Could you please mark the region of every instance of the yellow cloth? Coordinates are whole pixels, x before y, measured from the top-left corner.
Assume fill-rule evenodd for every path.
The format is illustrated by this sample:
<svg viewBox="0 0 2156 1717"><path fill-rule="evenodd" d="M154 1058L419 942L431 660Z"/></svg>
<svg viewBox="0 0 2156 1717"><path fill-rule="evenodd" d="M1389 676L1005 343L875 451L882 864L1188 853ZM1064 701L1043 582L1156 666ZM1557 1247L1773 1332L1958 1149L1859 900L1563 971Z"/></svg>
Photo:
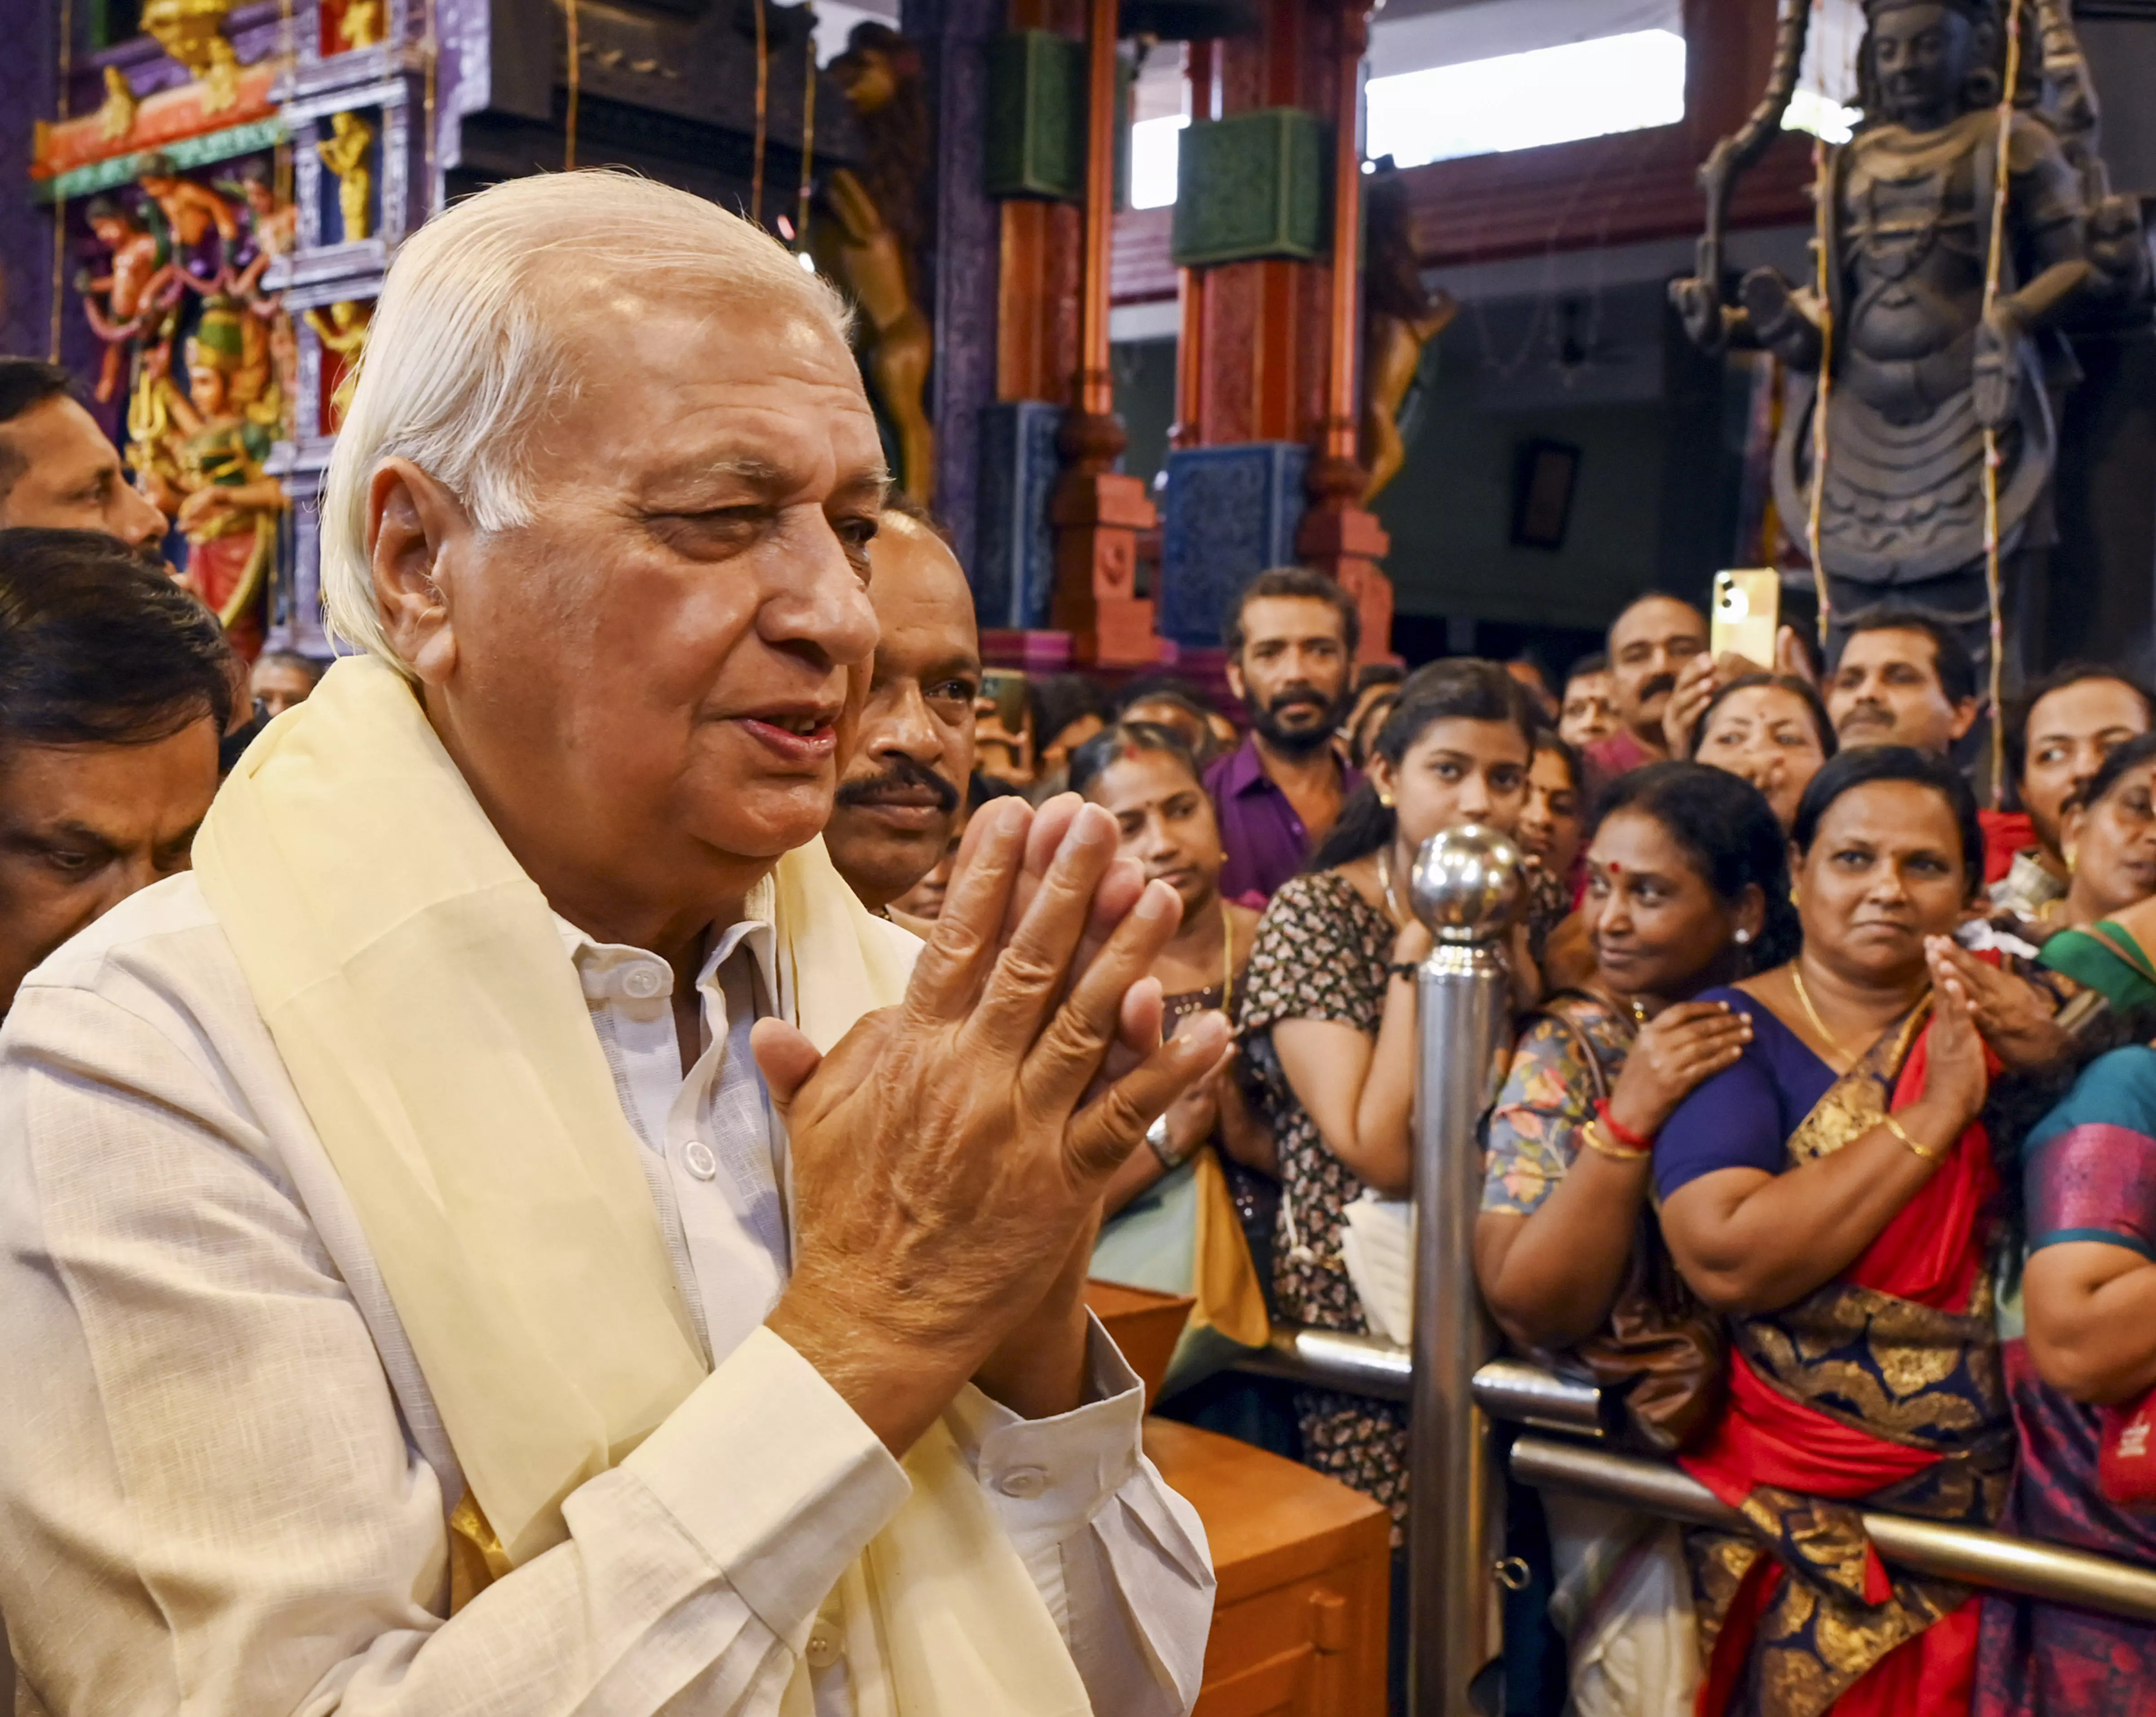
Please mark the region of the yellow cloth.
<svg viewBox="0 0 2156 1717"><path fill-rule="evenodd" d="M273 722L223 787L195 844L195 870L309 1115L354 1205L477 1504L511 1568L564 1539L562 1499L634 1448L705 1377L700 1348L672 1276L631 1131L547 901L500 839L398 675L371 657L336 664L310 699ZM860 1717L1081 1717L1089 1703L1060 1632L942 1423L906 1459L914 1494L839 1584L850 1678ZM863 1011L900 1000L907 974L896 941L858 904L817 843L781 861L773 887L782 997L810 1037L829 1048ZM808 1709L807 1670L797 1669L787 1709Z"/></svg>

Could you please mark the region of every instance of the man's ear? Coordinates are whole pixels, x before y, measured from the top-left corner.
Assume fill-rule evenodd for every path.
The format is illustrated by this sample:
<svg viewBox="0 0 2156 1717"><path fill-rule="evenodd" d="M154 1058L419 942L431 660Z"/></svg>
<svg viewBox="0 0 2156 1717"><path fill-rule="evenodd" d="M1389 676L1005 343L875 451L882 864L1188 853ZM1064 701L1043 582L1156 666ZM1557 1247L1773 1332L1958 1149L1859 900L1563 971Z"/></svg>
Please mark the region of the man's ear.
<svg viewBox="0 0 2156 1717"><path fill-rule="evenodd" d="M368 496L367 540L372 587L385 631L394 650L423 682L438 685L446 679L456 660L450 599L454 547L468 538L473 527L460 501L440 482L407 459L393 456L382 461L372 476Z"/></svg>
<svg viewBox="0 0 2156 1717"><path fill-rule="evenodd" d="M1225 676L1230 691L1239 702L1246 699L1245 684L1239 659L1229 658L1224 665Z"/></svg>
<svg viewBox="0 0 2156 1717"><path fill-rule="evenodd" d="M1952 739L1957 743L1968 733L1974 724L1983 707L1980 700L1972 697L1955 705L1950 732Z"/></svg>

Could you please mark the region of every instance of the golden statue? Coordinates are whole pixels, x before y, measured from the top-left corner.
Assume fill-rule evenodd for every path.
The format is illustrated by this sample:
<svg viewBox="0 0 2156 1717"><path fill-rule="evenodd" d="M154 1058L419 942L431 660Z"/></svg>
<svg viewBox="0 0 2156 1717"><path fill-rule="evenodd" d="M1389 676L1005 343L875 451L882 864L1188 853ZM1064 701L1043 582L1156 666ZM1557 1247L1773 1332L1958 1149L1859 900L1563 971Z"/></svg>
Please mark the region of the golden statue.
<svg viewBox="0 0 2156 1717"><path fill-rule="evenodd" d="M350 242L366 239L371 234L372 174L369 158L374 138L373 128L357 113L341 111L331 117L332 137L317 141L316 147L322 163L338 178L343 240Z"/></svg>
<svg viewBox="0 0 2156 1717"><path fill-rule="evenodd" d="M364 349L373 308L372 301L339 301L331 304L326 318L320 308L310 308L304 312L304 319L326 351L336 356L342 372L330 393L331 419L321 426L325 432L332 432L340 427L357 379L359 359Z"/></svg>
<svg viewBox="0 0 2156 1717"><path fill-rule="evenodd" d="M337 35L342 51L356 51L376 45L382 39L382 10L381 0L347 0L337 22Z"/></svg>
<svg viewBox="0 0 2156 1717"><path fill-rule="evenodd" d="M866 148L860 169L838 168L827 180L824 200L834 222L819 230L820 259L848 290L859 306L869 332L868 366L875 394L898 437L901 485L907 496L925 506L932 501L935 478L935 433L922 398L933 356L932 327L917 298L917 252L927 228L922 201L931 175L932 128L922 90L922 64L916 46L886 25L868 21L854 27L847 49L830 64L860 122Z"/></svg>
<svg viewBox="0 0 2156 1717"><path fill-rule="evenodd" d="M1419 373L1424 349L1457 315L1460 306L1449 293L1424 287L1413 244L1411 214L1405 186L1390 170L1381 170L1368 184L1367 197L1368 260L1364 284L1366 320L1363 443L1369 476L1362 498L1366 506L1395 476L1405 460L1405 443L1399 424L1402 410Z"/></svg>
<svg viewBox="0 0 2156 1717"><path fill-rule="evenodd" d="M96 111L100 136L108 142L119 142L132 131L138 104L131 85L124 73L115 66L104 67L103 76L106 91L105 98Z"/></svg>
<svg viewBox="0 0 2156 1717"><path fill-rule="evenodd" d="M237 104L239 65L234 49L223 34L223 23L234 0L147 0L141 17L141 29L156 39L168 55L204 85L201 104L205 113L214 113Z"/></svg>
<svg viewBox="0 0 2156 1717"><path fill-rule="evenodd" d="M260 644L260 620L254 609L275 555L279 516L289 505L281 484L264 468L284 407L273 383L267 334L260 322L230 299L207 300L197 330L186 343L187 386L183 392L170 378L167 362L146 353L143 378L129 411L130 456L151 496L186 534L189 555L181 581L216 612L238 647L249 655Z"/></svg>

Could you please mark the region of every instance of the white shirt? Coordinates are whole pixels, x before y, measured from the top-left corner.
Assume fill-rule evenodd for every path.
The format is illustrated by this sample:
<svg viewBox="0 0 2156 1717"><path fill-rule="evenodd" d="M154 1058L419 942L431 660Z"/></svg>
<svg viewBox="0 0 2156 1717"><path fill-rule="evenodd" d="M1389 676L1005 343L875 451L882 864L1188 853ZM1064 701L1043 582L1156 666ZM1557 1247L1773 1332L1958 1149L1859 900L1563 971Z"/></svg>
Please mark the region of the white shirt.
<svg viewBox="0 0 2156 1717"><path fill-rule="evenodd" d="M194 880L182 875L135 897L59 951L26 982L0 1036L0 1590L29 1711L522 1717L774 1713L798 1658L811 1663L819 1717L850 1713L843 1655L817 1612L838 1577L907 1494L901 1468L814 1369L760 1324L787 1277L783 1149L745 1050L756 990L772 994L770 927L743 924L719 940L700 976L707 1046L685 1081L669 1001L672 972L651 955L565 933L645 1165L678 1278L717 1363L711 1376L627 1459L566 1501L569 1540L503 1578L447 1621L447 1513L464 1488L453 1453L354 1216ZM1029 1422L968 1389L957 1403L961 1447L1068 1641L1097 1712L1127 1717L1187 1711L1199 1684L1213 1589L1202 1527L1138 1450L1142 1397L1127 1365L1096 1329L1091 1403L1058 1418Z"/></svg>

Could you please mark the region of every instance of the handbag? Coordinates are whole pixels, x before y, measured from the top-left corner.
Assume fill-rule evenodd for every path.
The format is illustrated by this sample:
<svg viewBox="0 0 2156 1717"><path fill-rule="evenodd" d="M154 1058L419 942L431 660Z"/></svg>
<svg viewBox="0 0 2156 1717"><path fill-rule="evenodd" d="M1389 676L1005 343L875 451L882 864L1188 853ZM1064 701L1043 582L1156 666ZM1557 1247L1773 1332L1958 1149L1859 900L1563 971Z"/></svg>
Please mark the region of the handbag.
<svg viewBox="0 0 2156 1717"><path fill-rule="evenodd" d="M2107 1500L2122 1505L2143 1508L2156 1505L2156 1390L2152 1390L2133 1403L2100 1410L2100 1446L2097 1470L2098 1489Z"/></svg>
<svg viewBox="0 0 2156 1717"><path fill-rule="evenodd" d="M1727 1385L1727 1335L1722 1319L1697 1298L1675 1266L1652 1211L1642 1210L1622 1286L1603 1329L1556 1358L1558 1368L1594 1381L1616 1410L1613 1442L1640 1452L1667 1457L1682 1448L1718 1416ZM1565 1030L1588 1071L1597 1101L1607 1101L1609 1086L1601 1061L1575 1021L1547 1004L1536 1012Z"/></svg>

